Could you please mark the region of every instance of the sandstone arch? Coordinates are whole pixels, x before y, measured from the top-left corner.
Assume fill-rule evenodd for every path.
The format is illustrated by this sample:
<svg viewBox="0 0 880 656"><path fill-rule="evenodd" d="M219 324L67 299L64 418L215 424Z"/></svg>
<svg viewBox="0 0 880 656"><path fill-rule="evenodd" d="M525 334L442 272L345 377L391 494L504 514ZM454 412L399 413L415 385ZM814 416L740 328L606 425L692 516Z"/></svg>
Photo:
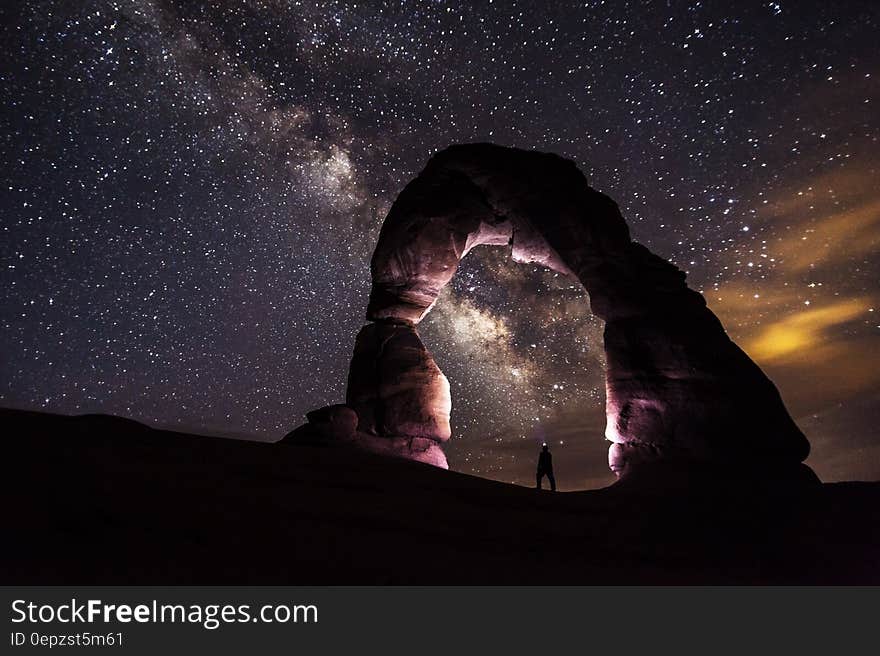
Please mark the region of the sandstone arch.
<svg viewBox="0 0 880 656"><path fill-rule="evenodd" d="M630 238L628 227L613 200L591 188L574 163L555 155L482 144L452 146L432 157L423 172L399 194L383 225L371 263L372 286L367 313L368 323L358 335L349 376L346 403L309 414L309 424L289 435L288 440L335 441L446 466L440 444L449 438L450 386L418 336L416 326L428 312L466 254L478 244L511 245L514 260L539 263L579 280L589 294L592 311L605 321L607 439L611 442L608 465L621 477L660 463L693 468L715 463L772 472L796 467L809 453L809 444L789 415L775 386L749 357L731 341L701 295L687 287L684 273Z"/></svg>

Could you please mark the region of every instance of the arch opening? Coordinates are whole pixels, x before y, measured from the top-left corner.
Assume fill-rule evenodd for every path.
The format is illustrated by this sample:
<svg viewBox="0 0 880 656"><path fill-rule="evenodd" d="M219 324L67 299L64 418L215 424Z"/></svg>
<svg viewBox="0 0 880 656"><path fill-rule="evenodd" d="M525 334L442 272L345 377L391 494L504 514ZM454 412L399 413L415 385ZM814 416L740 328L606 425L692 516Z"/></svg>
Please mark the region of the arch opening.
<svg viewBox="0 0 880 656"><path fill-rule="evenodd" d="M605 427L603 321L590 311L588 295L577 280L535 263L521 264L511 259L511 246L479 246L462 259L458 270L432 310L417 326L418 332L452 386L452 438L443 445L451 469L500 481L533 486L538 453L544 443L559 451L554 455L562 472L561 485L567 489L594 489L608 485L615 479L607 467L607 444L602 438Z"/></svg>

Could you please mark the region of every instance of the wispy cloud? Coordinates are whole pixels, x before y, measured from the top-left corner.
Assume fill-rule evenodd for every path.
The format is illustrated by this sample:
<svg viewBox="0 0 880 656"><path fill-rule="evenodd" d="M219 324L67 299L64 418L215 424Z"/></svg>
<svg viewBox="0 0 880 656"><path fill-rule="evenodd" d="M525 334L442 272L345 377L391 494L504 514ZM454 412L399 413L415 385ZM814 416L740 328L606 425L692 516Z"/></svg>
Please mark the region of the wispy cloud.
<svg viewBox="0 0 880 656"><path fill-rule="evenodd" d="M779 237L770 241L769 250L788 273L793 274L844 263L869 254L875 254L880 246L880 174L871 168L838 170L811 178L800 188L788 188L769 201L763 213L766 220L772 222Z"/></svg>

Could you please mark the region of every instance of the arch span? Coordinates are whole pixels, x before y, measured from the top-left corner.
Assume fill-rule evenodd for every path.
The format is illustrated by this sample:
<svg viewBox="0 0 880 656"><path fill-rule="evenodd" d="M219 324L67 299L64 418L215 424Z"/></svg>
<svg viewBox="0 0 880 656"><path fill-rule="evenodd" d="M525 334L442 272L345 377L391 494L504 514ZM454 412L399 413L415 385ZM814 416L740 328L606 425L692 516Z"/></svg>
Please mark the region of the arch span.
<svg viewBox="0 0 880 656"><path fill-rule="evenodd" d="M809 444L788 413L774 384L727 335L701 295L687 287L684 273L633 240L614 200L591 188L574 163L555 155L484 144L452 146L432 157L425 168L399 195L385 220L371 261L372 287L367 312L368 323L359 333L349 374L346 404L310 413L309 424L289 436L296 440L337 440L373 450L447 466L440 444L450 437L449 415L451 407L448 383L422 342L416 329L456 270L459 262L476 245L510 245L515 261L539 263L578 280L589 294L592 311L605 321L607 439L611 442L608 465L621 477L654 464L669 463L690 467L714 463L772 470L797 465L809 454Z"/></svg>

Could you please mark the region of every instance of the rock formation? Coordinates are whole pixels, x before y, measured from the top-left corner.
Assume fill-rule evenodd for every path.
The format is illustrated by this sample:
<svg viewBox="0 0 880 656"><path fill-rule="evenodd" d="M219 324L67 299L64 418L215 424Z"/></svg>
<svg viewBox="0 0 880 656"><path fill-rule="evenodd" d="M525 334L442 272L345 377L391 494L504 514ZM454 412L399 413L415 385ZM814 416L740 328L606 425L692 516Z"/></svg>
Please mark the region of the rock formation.
<svg viewBox="0 0 880 656"><path fill-rule="evenodd" d="M446 466L438 444L449 438L449 385L418 336L415 326L429 311L467 253L477 245L510 246L515 261L536 262L579 280L589 295L593 312L605 320L607 438L610 442L609 465L620 477L656 464L688 468L715 464L771 474L796 469L809 452L808 442L789 415L775 387L754 362L730 340L701 295L687 287L684 273L633 240L615 202L590 187L574 163L554 155L484 144L452 146L431 158L423 172L400 193L384 222L371 263L373 285L367 311L368 324L358 336L350 372L345 412L336 405L287 438L335 440ZM345 424L345 431L329 429L325 414Z"/></svg>

